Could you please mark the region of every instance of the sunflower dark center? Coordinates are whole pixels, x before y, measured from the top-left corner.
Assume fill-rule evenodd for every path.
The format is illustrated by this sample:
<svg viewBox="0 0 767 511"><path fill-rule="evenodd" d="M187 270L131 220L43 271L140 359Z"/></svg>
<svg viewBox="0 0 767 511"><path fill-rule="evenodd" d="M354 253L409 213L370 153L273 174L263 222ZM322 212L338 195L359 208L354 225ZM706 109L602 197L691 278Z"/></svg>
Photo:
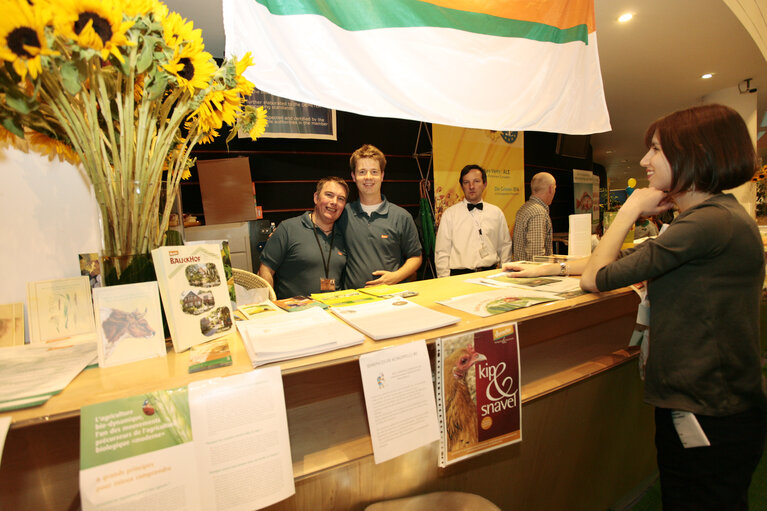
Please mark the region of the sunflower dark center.
<svg viewBox="0 0 767 511"><path fill-rule="evenodd" d="M189 58L180 58L179 63L184 67L179 71L178 75L183 78L187 80L191 80L194 75L194 66L192 62Z"/></svg>
<svg viewBox="0 0 767 511"><path fill-rule="evenodd" d="M106 44L112 37L113 33L110 23L102 17L92 12L82 12L79 16L74 25L75 32L79 35L86 26L90 20L93 22L92 26L97 35L101 38L102 44Z"/></svg>
<svg viewBox="0 0 767 511"><path fill-rule="evenodd" d="M20 57L28 58L34 56L23 47L27 46L39 48L41 46L36 31L29 27L19 27L12 30L7 37L7 42L8 46L13 53Z"/></svg>

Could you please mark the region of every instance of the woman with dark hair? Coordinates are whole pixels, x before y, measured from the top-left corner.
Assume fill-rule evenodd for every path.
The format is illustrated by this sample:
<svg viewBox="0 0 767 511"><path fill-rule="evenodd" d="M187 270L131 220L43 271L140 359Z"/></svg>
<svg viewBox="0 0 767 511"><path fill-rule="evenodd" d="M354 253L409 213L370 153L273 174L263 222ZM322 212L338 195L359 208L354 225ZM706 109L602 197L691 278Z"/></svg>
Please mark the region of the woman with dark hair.
<svg viewBox="0 0 767 511"><path fill-rule="evenodd" d="M767 397L760 368L759 329L759 301L764 278L764 248L755 222L733 196L722 192L750 180L756 168L753 144L740 114L723 105L705 105L679 111L657 120L648 128L645 139L649 150L640 163L646 168L650 187L633 191L589 259L526 269L510 264L503 269L523 275L582 273L581 288L590 291L606 291L647 280L651 309L649 355L645 371L645 401L655 406L656 444L664 510L747 510L748 485L763 452L767 425ZM674 206L680 212L664 233L632 249L620 251L625 235L640 216L656 215Z"/></svg>

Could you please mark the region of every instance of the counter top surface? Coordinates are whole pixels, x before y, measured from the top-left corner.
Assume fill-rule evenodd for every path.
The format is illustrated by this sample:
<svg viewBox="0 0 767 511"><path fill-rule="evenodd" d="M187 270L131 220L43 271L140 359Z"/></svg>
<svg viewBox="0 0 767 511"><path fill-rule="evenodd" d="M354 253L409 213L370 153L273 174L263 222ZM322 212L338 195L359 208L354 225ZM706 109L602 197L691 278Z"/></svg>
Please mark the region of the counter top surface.
<svg viewBox="0 0 767 511"><path fill-rule="evenodd" d="M0 413L0 417L11 416L13 428L77 416L82 406L157 390L179 387L194 381L237 374L253 369L238 333L234 332L225 337L229 342L233 362L231 366L188 374L188 352L176 353L170 350L166 357L160 357L109 368L91 368L84 371L63 391L41 406ZM499 270L491 270L487 272L398 284L399 288L417 291L418 295L409 299L413 302L462 318L456 325L376 342L366 337L362 344L326 353L278 362L284 375L292 374L354 362L362 355L385 347L423 339L430 343L439 337L468 331L504 322L523 322L584 307L634 293L629 288L603 293L591 293L565 300L542 304L485 318L473 315L435 303L446 298L489 290L490 288L464 281L474 277L493 274Z"/></svg>

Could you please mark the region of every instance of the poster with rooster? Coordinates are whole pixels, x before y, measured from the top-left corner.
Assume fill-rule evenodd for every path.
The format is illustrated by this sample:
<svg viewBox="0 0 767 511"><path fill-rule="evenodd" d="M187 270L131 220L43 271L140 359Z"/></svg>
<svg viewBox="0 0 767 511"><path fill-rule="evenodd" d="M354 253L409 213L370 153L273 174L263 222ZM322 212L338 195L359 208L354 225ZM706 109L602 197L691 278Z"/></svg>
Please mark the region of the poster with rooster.
<svg viewBox="0 0 767 511"><path fill-rule="evenodd" d="M441 430L439 466L443 467L516 442L521 441L521 407L518 329L516 323L507 323L490 328L438 339L436 346L436 363L437 403Z"/></svg>
<svg viewBox="0 0 767 511"><path fill-rule="evenodd" d="M166 349L157 281L93 288L94 307L99 338L98 349L99 367L108 367L150 358L166 355Z"/></svg>

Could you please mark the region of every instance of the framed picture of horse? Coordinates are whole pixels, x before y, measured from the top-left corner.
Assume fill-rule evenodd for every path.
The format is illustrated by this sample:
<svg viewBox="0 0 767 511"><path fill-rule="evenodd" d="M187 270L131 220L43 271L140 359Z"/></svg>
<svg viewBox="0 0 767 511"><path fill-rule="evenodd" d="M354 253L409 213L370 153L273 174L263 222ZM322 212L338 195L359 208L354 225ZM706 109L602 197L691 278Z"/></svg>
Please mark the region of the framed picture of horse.
<svg viewBox="0 0 767 511"><path fill-rule="evenodd" d="M93 295L96 323L99 336L98 351L99 367L109 367L154 357L166 356L166 350L157 281L93 288Z"/></svg>

